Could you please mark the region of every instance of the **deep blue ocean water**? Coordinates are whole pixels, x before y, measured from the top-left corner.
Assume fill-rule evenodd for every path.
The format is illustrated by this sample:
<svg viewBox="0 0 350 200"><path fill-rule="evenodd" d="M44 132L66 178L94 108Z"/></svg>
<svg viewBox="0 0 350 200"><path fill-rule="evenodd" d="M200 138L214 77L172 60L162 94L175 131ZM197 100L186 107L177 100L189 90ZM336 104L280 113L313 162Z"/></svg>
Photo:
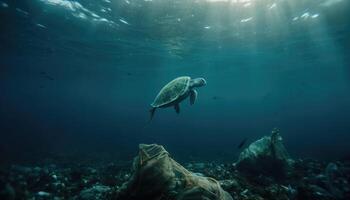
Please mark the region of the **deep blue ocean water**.
<svg viewBox="0 0 350 200"><path fill-rule="evenodd" d="M350 6L348 0L142 0L0 0L0 146L1 162L34 161L49 157L61 156L109 158L131 160L137 152L139 143L157 143L163 145L175 158L185 160L218 160L235 161L240 150L236 148L245 137L248 144L271 132L274 127L279 127L287 149L294 158L303 157L330 159L349 157L350 125ZM181 114L176 114L173 108L157 110L152 122L148 123L150 105L161 88L172 79L183 75L206 78L207 86L198 89L198 98L196 104L191 107L188 99L181 103Z"/></svg>

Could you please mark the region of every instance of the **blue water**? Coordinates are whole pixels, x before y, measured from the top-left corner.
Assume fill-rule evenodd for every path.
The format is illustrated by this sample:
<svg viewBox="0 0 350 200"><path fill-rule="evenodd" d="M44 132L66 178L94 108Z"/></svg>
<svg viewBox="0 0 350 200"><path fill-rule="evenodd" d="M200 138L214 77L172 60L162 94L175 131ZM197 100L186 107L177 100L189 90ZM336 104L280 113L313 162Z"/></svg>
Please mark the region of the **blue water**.
<svg viewBox="0 0 350 200"><path fill-rule="evenodd" d="M293 157L308 157L322 159L342 158L350 155L349 145L350 137L350 11L349 2L345 0L250 0L215 1L197 0L129 0L123 1L109 0L26 0L20 1L0 0L0 7L0 147L1 161L11 162L37 160L58 155L108 157L129 160L136 154L139 143L161 143L178 160L207 160L211 159L235 161L239 152L237 146L243 139L248 138L247 144L265 135L269 135L274 126L279 128L287 149ZM198 100L192 107L186 99L181 105L181 114L176 114L173 108L158 109L152 122L148 124L150 104L163 86L174 78L185 75L206 78L207 86L198 89Z"/></svg>

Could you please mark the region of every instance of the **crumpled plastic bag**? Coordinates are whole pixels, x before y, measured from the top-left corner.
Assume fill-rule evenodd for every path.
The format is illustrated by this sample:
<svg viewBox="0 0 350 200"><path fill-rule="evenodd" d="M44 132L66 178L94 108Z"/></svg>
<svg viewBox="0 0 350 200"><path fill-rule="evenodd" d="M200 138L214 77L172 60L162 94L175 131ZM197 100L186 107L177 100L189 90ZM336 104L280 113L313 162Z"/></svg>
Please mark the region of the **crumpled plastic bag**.
<svg viewBox="0 0 350 200"><path fill-rule="evenodd" d="M238 171L254 176L262 174L274 177L278 179L284 179L288 172L291 168L294 162L290 157L282 142L282 138L279 134L279 129L275 128L272 132L270 136L265 136L249 145L249 146L240 153L239 158L236 164Z"/></svg>
<svg viewBox="0 0 350 200"><path fill-rule="evenodd" d="M134 159L133 168L133 174L128 182L124 183L120 189L119 194L117 199L122 200L170 200L232 200L232 197L225 191L221 187L218 181L212 178L204 177L196 175L186 169L170 157L168 152L164 148L163 146L155 144L139 144L139 155Z"/></svg>

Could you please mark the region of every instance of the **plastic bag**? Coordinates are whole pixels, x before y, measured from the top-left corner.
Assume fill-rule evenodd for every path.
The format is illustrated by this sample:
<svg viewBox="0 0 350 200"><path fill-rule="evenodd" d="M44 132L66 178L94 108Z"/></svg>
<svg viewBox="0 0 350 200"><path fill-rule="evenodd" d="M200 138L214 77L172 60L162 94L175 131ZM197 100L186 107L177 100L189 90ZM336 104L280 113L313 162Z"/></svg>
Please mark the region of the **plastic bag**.
<svg viewBox="0 0 350 200"><path fill-rule="evenodd" d="M128 182L123 185L120 189L118 199L122 200L137 200L141 199L168 200L174 199L175 200L232 200L232 197L225 191L224 191L216 180L211 178L199 176L189 171L182 166L170 157L168 152L164 148L163 146L155 144L139 144L139 155L134 159L133 170L133 174Z"/></svg>

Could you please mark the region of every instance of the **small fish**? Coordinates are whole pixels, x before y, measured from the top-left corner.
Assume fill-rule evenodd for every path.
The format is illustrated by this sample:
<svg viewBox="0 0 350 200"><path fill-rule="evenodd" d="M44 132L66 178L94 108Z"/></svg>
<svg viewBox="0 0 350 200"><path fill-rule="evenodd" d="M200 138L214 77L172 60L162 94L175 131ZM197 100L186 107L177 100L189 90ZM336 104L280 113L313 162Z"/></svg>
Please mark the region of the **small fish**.
<svg viewBox="0 0 350 200"><path fill-rule="evenodd" d="M56 80L54 78L48 75L45 76L45 77L50 80Z"/></svg>
<svg viewBox="0 0 350 200"><path fill-rule="evenodd" d="M1 4L2 7L7 8L9 7L7 3L3 2Z"/></svg>
<svg viewBox="0 0 350 200"><path fill-rule="evenodd" d="M30 14L29 13L19 8L16 8L16 11L26 16Z"/></svg>
<svg viewBox="0 0 350 200"><path fill-rule="evenodd" d="M240 143L237 148L240 149L244 146L247 140L247 138L243 139Z"/></svg>
<svg viewBox="0 0 350 200"><path fill-rule="evenodd" d="M220 97L216 96L213 96L212 99L214 100L216 100Z"/></svg>
<svg viewBox="0 0 350 200"><path fill-rule="evenodd" d="M37 23L36 26L38 26L38 27L46 29L47 27L44 25Z"/></svg>
<svg viewBox="0 0 350 200"><path fill-rule="evenodd" d="M119 18L119 21L125 24L130 25L127 21L121 18L120 20Z"/></svg>
<svg viewBox="0 0 350 200"><path fill-rule="evenodd" d="M50 80L56 80L44 71L42 71L41 70L40 75L42 75L42 77L47 79Z"/></svg>

